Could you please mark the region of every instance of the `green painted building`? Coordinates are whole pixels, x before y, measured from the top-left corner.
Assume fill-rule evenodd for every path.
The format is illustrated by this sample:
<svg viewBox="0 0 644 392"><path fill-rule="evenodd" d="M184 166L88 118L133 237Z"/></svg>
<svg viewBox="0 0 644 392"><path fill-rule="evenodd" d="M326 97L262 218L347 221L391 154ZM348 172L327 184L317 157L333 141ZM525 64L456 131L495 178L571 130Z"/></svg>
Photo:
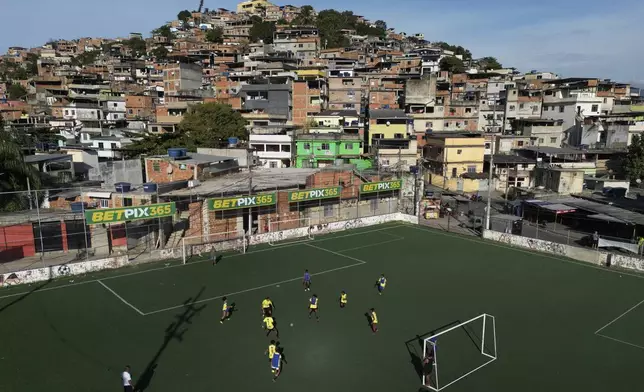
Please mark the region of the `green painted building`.
<svg viewBox="0 0 644 392"><path fill-rule="evenodd" d="M371 161L362 157L362 153L363 149L361 136L357 134L325 133L308 133L295 136L295 144L294 159L296 168L315 168L345 164L355 164L357 169L365 169L371 167Z"/></svg>

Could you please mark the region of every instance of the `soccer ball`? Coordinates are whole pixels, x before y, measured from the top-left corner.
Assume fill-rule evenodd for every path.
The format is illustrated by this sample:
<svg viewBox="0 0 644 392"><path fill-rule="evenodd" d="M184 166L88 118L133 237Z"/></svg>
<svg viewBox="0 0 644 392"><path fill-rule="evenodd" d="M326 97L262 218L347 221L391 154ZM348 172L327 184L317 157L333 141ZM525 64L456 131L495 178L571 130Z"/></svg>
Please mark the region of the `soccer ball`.
<svg viewBox="0 0 644 392"><path fill-rule="evenodd" d="M289 325L292 327L295 325L292 323Z"/></svg>

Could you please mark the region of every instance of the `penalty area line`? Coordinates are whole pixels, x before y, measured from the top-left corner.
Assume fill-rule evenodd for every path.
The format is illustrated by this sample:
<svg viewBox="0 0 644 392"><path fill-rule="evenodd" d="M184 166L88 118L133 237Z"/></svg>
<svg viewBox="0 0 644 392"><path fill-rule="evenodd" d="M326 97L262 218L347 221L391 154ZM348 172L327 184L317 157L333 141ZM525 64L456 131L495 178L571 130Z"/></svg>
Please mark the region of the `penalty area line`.
<svg viewBox="0 0 644 392"><path fill-rule="evenodd" d="M129 307L135 311L141 316L145 316L146 314L130 303L100 280L95 281L98 283L111 293L122 302Z"/></svg>

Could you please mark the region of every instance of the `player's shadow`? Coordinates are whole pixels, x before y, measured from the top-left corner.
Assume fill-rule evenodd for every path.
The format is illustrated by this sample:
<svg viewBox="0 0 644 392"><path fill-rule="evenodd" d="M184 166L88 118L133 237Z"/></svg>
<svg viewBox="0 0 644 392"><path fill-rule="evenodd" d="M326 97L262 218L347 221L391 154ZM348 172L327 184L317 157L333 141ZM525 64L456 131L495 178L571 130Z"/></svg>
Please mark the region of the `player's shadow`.
<svg viewBox="0 0 644 392"><path fill-rule="evenodd" d="M236 306L236 303L232 302L229 309L229 314L228 318L232 318L235 312L236 313L238 310Z"/></svg>
<svg viewBox="0 0 644 392"><path fill-rule="evenodd" d="M434 335L442 330L460 324L460 319L442 326L434 330L421 334L417 335L413 338L409 340L405 341L406 348L410 356L410 360L416 372L418 377L423 377L423 361L424 353L422 352L424 348L424 337L428 337Z"/></svg>
<svg viewBox="0 0 644 392"><path fill-rule="evenodd" d="M135 385L134 392L143 392L148 389L156 372L159 365L159 361L165 351L169 345L171 341L176 340L182 342L185 334L188 330L193 318L201 312L207 305L196 306L205 289L203 286L196 296L189 298L185 301L181 312L175 316L175 320L166 328L163 341L156 353L148 363L145 369L139 378Z"/></svg>
<svg viewBox="0 0 644 392"><path fill-rule="evenodd" d="M364 315L366 319L367 323L367 326L371 329L372 324L372 320L371 316L369 312L365 312Z"/></svg>
<svg viewBox="0 0 644 392"><path fill-rule="evenodd" d="M53 279L50 279L46 281L33 288L27 292L19 296L10 302L0 308L0 313L4 312L4 311L13 306L24 300L28 297L36 292L41 290L53 282Z"/></svg>

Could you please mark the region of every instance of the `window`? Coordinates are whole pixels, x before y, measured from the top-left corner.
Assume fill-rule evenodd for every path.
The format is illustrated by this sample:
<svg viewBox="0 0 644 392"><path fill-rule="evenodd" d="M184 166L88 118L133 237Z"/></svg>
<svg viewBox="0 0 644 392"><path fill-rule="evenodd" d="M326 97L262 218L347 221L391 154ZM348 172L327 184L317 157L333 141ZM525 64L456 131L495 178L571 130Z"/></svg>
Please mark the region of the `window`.
<svg viewBox="0 0 644 392"><path fill-rule="evenodd" d="M395 139L400 139L404 138L404 135L401 133L395 133L394 136Z"/></svg>
<svg viewBox="0 0 644 392"><path fill-rule="evenodd" d="M596 104L592 105L591 110L593 112L597 112L598 110L598 106L599 105Z"/></svg>
<svg viewBox="0 0 644 392"><path fill-rule="evenodd" d="M123 198L123 206L125 207L129 207L133 205L132 198Z"/></svg>
<svg viewBox="0 0 644 392"><path fill-rule="evenodd" d="M117 103L113 103L113 107L116 108L117 107Z"/></svg>
<svg viewBox="0 0 644 392"><path fill-rule="evenodd" d="M332 217L334 212L334 208L333 204L325 204L324 207L324 217Z"/></svg>
<svg viewBox="0 0 644 392"><path fill-rule="evenodd" d="M133 114L133 110L132 109L128 109L128 114L132 115Z"/></svg>
<svg viewBox="0 0 644 392"><path fill-rule="evenodd" d="M484 146L484 147L486 150L491 148L491 144L492 143L486 142Z"/></svg>
<svg viewBox="0 0 644 392"><path fill-rule="evenodd" d="M154 126L151 128L151 132L156 133L159 131L158 127Z"/></svg>
<svg viewBox="0 0 644 392"><path fill-rule="evenodd" d="M458 155L462 154L462 149L457 149L457 153Z"/></svg>
<svg viewBox="0 0 644 392"><path fill-rule="evenodd" d="M447 122L445 122L444 125L444 127L447 127L445 128L449 127L449 123Z"/></svg>
<svg viewBox="0 0 644 392"><path fill-rule="evenodd" d="M524 142L522 141L518 141L517 144L518 147L522 147L524 144Z"/></svg>
<svg viewBox="0 0 644 392"><path fill-rule="evenodd" d="M69 115L69 111L67 110L65 110L64 113L65 115Z"/></svg>
<svg viewBox="0 0 644 392"><path fill-rule="evenodd" d="M159 172L161 171L160 167L160 163L158 162L153 162L152 167L153 167L153 171L155 172Z"/></svg>
<svg viewBox="0 0 644 392"><path fill-rule="evenodd" d="M476 166L468 166L467 168L467 172L470 173L476 173Z"/></svg>
<svg viewBox="0 0 644 392"><path fill-rule="evenodd" d="M559 106L559 111L560 113L564 113L565 107L563 106Z"/></svg>
<svg viewBox="0 0 644 392"><path fill-rule="evenodd" d="M290 152L291 150L290 145L286 144L282 145L281 146L281 151L284 152Z"/></svg>
<svg viewBox="0 0 644 392"><path fill-rule="evenodd" d="M433 123L431 121L427 121L425 124L425 128L428 129L429 129L433 127Z"/></svg>
<svg viewBox="0 0 644 392"><path fill-rule="evenodd" d="M345 149L348 150L352 150L353 148L353 143L345 143Z"/></svg>
<svg viewBox="0 0 644 392"><path fill-rule="evenodd" d="M470 108L465 108L465 113L471 113L472 111L472 109Z"/></svg>
<svg viewBox="0 0 644 392"><path fill-rule="evenodd" d="M557 143L557 137L551 137L550 139L550 143Z"/></svg>
<svg viewBox="0 0 644 392"><path fill-rule="evenodd" d="M109 199L100 199L99 202L100 207L103 208L109 208Z"/></svg>
<svg viewBox="0 0 644 392"><path fill-rule="evenodd" d="M457 177L457 168L452 168L451 178L452 177Z"/></svg>
<svg viewBox="0 0 644 392"><path fill-rule="evenodd" d="M603 98L603 103L607 104L605 103L607 103L607 98Z"/></svg>
<svg viewBox="0 0 644 392"><path fill-rule="evenodd" d="M544 143L544 139L543 138L539 138L538 141L539 145L540 144Z"/></svg>
<svg viewBox="0 0 644 392"><path fill-rule="evenodd" d="M311 147L310 143L304 143L303 145L303 149L306 150L310 150L311 148Z"/></svg>
<svg viewBox="0 0 644 392"><path fill-rule="evenodd" d="M269 152L279 152L280 150L280 145L272 144L267 144L266 147L266 151Z"/></svg>
<svg viewBox="0 0 644 392"><path fill-rule="evenodd" d="M111 149L113 150L117 149L117 144L115 143L111 143Z"/></svg>
<svg viewBox="0 0 644 392"><path fill-rule="evenodd" d="M100 142L98 144L98 148L101 149L105 148L104 147L104 143Z"/></svg>
<svg viewBox="0 0 644 392"><path fill-rule="evenodd" d="M275 161L270 161L269 166L271 168L277 168L277 162Z"/></svg>
<svg viewBox="0 0 644 392"><path fill-rule="evenodd" d="M459 122L457 122L455 123L456 127L460 127L461 125L461 123Z"/></svg>
<svg viewBox="0 0 644 392"><path fill-rule="evenodd" d="M434 107L427 107L426 109L426 113L434 113Z"/></svg>
<svg viewBox="0 0 644 392"><path fill-rule="evenodd" d="M466 127L469 123L469 121L468 120L464 120L464 122L463 122Z"/></svg>
<svg viewBox="0 0 644 392"><path fill-rule="evenodd" d="M515 111L515 105L510 105L509 108L509 110L513 111L514 109Z"/></svg>
<svg viewBox="0 0 644 392"><path fill-rule="evenodd" d="M549 106L548 108L548 106L544 106L544 111L548 111Z"/></svg>
<svg viewBox="0 0 644 392"><path fill-rule="evenodd" d="M322 143L321 146L321 150L330 150L330 144L328 143Z"/></svg>
<svg viewBox="0 0 644 392"><path fill-rule="evenodd" d="M519 106L520 109L523 109L524 108L524 104L522 102Z"/></svg>

